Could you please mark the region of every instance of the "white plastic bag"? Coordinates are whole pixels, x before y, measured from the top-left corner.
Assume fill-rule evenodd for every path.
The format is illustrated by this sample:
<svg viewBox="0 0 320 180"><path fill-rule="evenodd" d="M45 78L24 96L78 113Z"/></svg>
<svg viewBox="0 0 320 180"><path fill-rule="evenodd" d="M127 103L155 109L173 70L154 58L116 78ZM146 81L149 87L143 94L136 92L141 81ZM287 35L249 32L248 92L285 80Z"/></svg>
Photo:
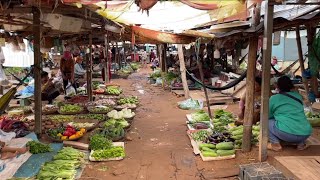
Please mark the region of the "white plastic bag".
<svg viewBox="0 0 320 180"><path fill-rule="evenodd" d="M70 85L66 90L66 96L74 96L76 93L76 91L73 86Z"/></svg>

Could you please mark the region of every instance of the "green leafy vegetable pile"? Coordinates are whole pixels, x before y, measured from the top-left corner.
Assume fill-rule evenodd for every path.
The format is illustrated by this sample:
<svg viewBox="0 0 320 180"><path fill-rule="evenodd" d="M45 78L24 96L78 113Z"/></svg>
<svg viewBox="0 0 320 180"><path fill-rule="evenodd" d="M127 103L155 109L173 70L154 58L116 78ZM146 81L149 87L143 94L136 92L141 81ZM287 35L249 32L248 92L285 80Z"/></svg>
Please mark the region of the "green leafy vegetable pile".
<svg viewBox="0 0 320 180"><path fill-rule="evenodd" d="M192 138L196 141L199 141L204 142L208 137L211 133L205 130L202 130L195 132L191 134Z"/></svg>
<svg viewBox="0 0 320 180"><path fill-rule="evenodd" d="M224 132L226 130L226 126L229 124L234 122L234 118L232 113L222 110L216 110L214 113L213 125L214 127L213 131L218 132Z"/></svg>
<svg viewBox="0 0 320 180"><path fill-rule="evenodd" d="M122 89L118 88L120 87L114 86L110 86L106 88L106 93L112 95L120 95L122 93Z"/></svg>
<svg viewBox="0 0 320 180"><path fill-rule="evenodd" d="M60 111L66 113L75 113L80 112L84 109L82 107L78 105L66 104L60 107Z"/></svg>
<svg viewBox="0 0 320 180"><path fill-rule="evenodd" d="M50 145L44 144L37 141L29 141L27 144L27 145L30 149L29 151L31 152L29 153L36 154L50 152L52 151L52 147L51 149Z"/></svg>
<svg viewBox="0 0 320 180"><path fill-rule="evenodd" d="M101 114L86 114L84 115L80 115L76 116L77 118L82 119L93 119L101 121L104 121L105 120L105 116Z"/></svg>
<svg viewBox="0 0 320 180"><path fill-rule="evenodd" d="M90 139L89 147L91 150L95 150L110 149L108 148L112 147L112 141L106 138L100 134L97 134L93 135Z"/></svg>
<svg viewBox="0 0 320 180"><path fill-rule="evenodd" d="M192 118L192 122L199 122L210 121L210 119L209 114L202 110L200 110L196 112L192 114L191 113Z"/></svg>
<svg viewBox="0 0 320 180"><path fill-rule="evenodd" d="M43 165L40 171L37 176L37 179L41 180L52 179L58 180L59 179L66 179L71 180L75 178L76 173L76 169L80 167L81 163L82 158L83 159L84 155L83 153L75 149L68 147L66 147L59 151L57 155L55 156L53 161L48 162Z"/></svg>
<svg viewBox="0 0 320 180"><path fill-rule="evenodd" d="M112 147L108 149L101 150L97 150L92 153L92 157L96 159L97 160L113 158L121 157L125 157L125 153L123 147L119 146L114 146L116 147Z"/></svg>
<svg viewBox="0 0 320 180"><path fill-rule="evenodd" d="M138 104L139 102L138 97L136 96L132 96L130 97L120 98L117 103L120 105L127 104Z"/></svg>

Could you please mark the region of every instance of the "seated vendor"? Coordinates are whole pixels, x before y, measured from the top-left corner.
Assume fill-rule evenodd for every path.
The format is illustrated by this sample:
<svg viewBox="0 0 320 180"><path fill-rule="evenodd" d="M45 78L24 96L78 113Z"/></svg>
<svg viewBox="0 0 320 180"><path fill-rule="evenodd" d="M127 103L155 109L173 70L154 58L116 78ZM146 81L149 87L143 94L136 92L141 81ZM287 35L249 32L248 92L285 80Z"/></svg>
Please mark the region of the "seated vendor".
<svg viewBox="0 0 320 180"><path fill-rule="evenodd" d="M82 65L81 65L83 60L82 58L78 56L78 57L75 58L76 63L74 68L74 72L76 77L84 77L86 73L86 71L87 70L83 69Z"/></svg>
<svg viewBox="0 0 320 180"><path fill-rule="evenodd" d="M269 140L268 149L276 151L282 150L282 147L279 141L283 141L289 143L296 144L298 150L303 150L307 148L307 146L305 142L312 132L312 128L310 124L305 115L304 111L303 98L298 92L292 91L294 87L289 77L285 76L279 78L277 82L277 86L279 90L279 94L274 95L270 98L269 107Z"/></svg>
<svg viewBox="0 0 320 180"><path fill-rule="evenodd" d="M260 77L256 77L255 80L255 86L254 103L254 111L253 124L255 124L260 121L260 115L261 97L261 86L262 80ZM240 99L239 106L240 112L238 116L240 120L236 121L236 124L239 125L243 124L244 115L245 111L246 96L246 92L245 92Z"/></svg>
<svg viewBox="0 0 320 180"><path fill-rule="evenodd" d="M42 100L44 101L48 101L50 105L51 103L52 105L53 100L60 95L60 93L58 89L57 89L52 81L54 79L49 79L48 73L44 71L41 74L41 84Z"/></svg>
<svg viewBox="0 0 320 180"><path fill-rule="evenodd" d="M0 159L3 160L13 158L20 154L23 154L27 152L28 150L29 149L25 147L21 148L10 147L5 145L5 142L0 141Z"/></svg>

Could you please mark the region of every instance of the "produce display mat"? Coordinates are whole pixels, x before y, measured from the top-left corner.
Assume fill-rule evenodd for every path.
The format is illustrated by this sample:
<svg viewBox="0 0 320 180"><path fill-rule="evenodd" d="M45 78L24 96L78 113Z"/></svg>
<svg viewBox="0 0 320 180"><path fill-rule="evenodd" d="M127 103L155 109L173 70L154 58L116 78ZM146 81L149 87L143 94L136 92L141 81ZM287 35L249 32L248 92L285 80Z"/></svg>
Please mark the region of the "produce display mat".
<svg viewBox="0 0 320 180"><path fill-rule="evenodd" d="M201 157L203 161L213 161L224 160L233 159L237 156L234 154L235 155L226 156L212 157L204 157L200 151L200 157Z"/></svg>
<svg viewBox="0 0 320 180"><path fill-rule="evenodd" d="M124 159L124 157L111 158L107 159L103 159L97 160L93 157L92 156L92 155L94 151L93 149L90 154L89 159L91 161L118 161ZM119 146L123 147L124 151L125 149L125 147L124 142L113 142L113 146Z"/></svg>

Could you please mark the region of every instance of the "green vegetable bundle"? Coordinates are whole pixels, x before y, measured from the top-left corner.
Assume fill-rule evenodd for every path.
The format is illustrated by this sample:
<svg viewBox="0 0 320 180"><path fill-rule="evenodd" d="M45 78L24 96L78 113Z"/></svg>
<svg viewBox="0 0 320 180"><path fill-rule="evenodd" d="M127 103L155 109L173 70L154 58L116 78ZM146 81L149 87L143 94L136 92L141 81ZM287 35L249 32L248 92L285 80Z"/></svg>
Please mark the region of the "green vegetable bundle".
<svg viewBox="0 0 320 180"><path fill-rule="evenodd" d="M30 149L29 152L33 154L37 154L42 153L50 152L52 151L52 147L51 149L50 145L48 145L41 143L37 141L29 141L27 144L27 145Z"/></svg>
<svg viewBox="0 0 320 180"><path fill-rule="evenodd" d="M88 114L84 115L81 115L75 116L79 119L93 119L101 121L104 121L105 120L105 116L101 114Z"/></svg>
<svg viewBox="0 0 320 180"><path fill-rule="evenodd" d="M97 150L93 152L91 156L97 160L107 159L114 158L123 157L121 158L125 157L125 153L123 147L119 146L114 146L116 147L112 147L108 149L101 150Z"/></svg>
<svg viewBox="0 0 320 180"><path fill-rule="evenodd" d="M196 112L192 114L191 113L192 118L192 122L199 122L210 121L210 119L209 114L202 110L200 110Z"/></svg>
<svg viewBox="0 0 320 180"><path fill-rule="evenodd" d="M97 134L93 135L90 139L89 148L92 150L98 150L107 149L111 147L112 147L112 141L106 138L100 134Z"/></svg>
<svg viewBox="0 0 320 180"><path fill-rule="evenodd" d="M69 147L66 147L64 148L63 149L59 151L57 155L55 155L53 159L56 160L79 160L83 159L84 155L85 154L73 148Z"/></svg>
<svg viewBox="0 0 320 180"><path fill-rule="evenodd" d="M140 68L140 64L136 63L130 63L130 67L135 71L139 69Z"/></svg>
<svg viewBox="0 0 320 180"><path fill-rule="evenodd" d="M51 116L47 116L48 118L49 119L53 121L60 122L69 122L73 120L74 120L75 116L71 115L53 115Z"/></svg>
<svg viewBox="0 0 320 180"><path fill-rule="evenodd" d="M240 149L242 144L243 132L243 126L239 126L229 129L229 131L232 135L232 137L235 141L235 147L238 149ZM252 137L251 142L252 144L256 144L259 143L260 126L259 125L255 125L253 126L252 127Z"/></svg>
<svg viewBox="0 0 320 180"><path fill-rule="evenodd" d="M112 95L119 95L123 92L122 91L119 87L115 86L110 86L106 88L106 93Z"/></svg>
<svg viewBox="0 0 320 180"><path fill-rule="evenodd" d="M202 130L195 132L191 134L192 138L196 141L199 141L204 142L208 137L211 133L206 130Z"/></svg>
<svg viewBox="0 0 320 180"><path fill-rule="evenodd" d="M127 104L138 104L139 102L138 97L136 96L132 96L130 97L120 98L117 103L120 105Z"/></svg>
<svg viewBox="0 0 320 180"><path fill-rule="evenodd" d="M205 143L199 145L199 148L201 152L204 157L210 157L227 156L233 155L235 154L234 145L232 142L221 142L216 145Z"/></svg>
<svg viewBox="0 0 320 180"><path fill-rule="evenodd" d="M60 107L60 111L64 113L75 113L83 111L83 108L80 106L78 105L66 104Z"/></svg>

